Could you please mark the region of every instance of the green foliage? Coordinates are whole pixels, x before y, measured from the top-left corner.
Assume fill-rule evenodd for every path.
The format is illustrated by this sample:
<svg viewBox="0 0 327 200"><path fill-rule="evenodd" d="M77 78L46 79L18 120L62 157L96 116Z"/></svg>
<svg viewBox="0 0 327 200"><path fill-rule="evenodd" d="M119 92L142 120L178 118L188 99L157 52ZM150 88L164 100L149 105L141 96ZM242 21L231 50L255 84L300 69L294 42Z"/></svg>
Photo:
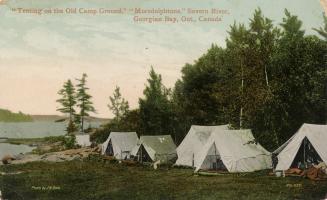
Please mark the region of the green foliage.
<svg viewBox="0 0 327 200"><path fill-rule="evenodd" d="M141 132L143 134L149 134L153 135L166 134L172 134L172 118L171 120L172 112L172 106L169 100L170 91L162 85L162 80L161 76L155 72L152 67L149 75L148 84L143 92L144 98L140 98L139 101L140 112Z"/></svg>
<svg viewBox="0 0 327 200"><path fill-rule="evenodd" d="M75 135L71 135L69 136L65 136L65 138L63 142L63 146L64 145L66 149L72 149L76 147L76 137Z"/></svg>
<svg viewBox="0 0 327 200"><path fill-rule="evenodd" d="M292 15L286 10L285 13L286 17L283 20L281 32L281 37L277 39L276 49L271 55L270 76L271 74L271 99L263 108L263 112L258 115L258 120L253 120L253 124L259 124L256 126L253 125L253 129L257 132L262 133L267 133L262 135L263 144L269 145L269 137L268 133L275 135L275 146L279 145L289 138L303 123L315 123L320 124L325 122L325 116L326 111L324 107L326 100L326 94L324 90L326 79L326 75L324 80L321 75L326 73L326 67L325 56L327 52L326 43L315 36L305 36L301 26L302 22L297 17Z"/></svg>
<svg viewBox="0 0 327 200"><path fill-rule="evenodd" d="M81 121L81 115L76 113L74 116L74 122L78 129L79 125L80 127Z"/></svg>
<svg viewBox="0 0 327 200"><path fill-rule="evenodd" d="M260 9L258 9L250 20L249 29L242 25L231 27L230 35L230 39L227 40L227 46L226 51L232 56L227 64L231 68L233 74L230 79L239 86L238 93L234 94L235 99L231 106L229 106L232 114L229 121L232 126L236 128L250 128L254 130L255 135L258 139L262 136L263 130L258 131L257 135L256 127L261 125L265 127L267 113L266 106L269 106L272 98L271 87L271 64L272 60L271 57L276 50L276 45L280 36L280 31L278 28L274 27L271 20L264 17ZM277 135L272 131L269 135L265 135L265 139L267 143L276 145L277 141ZM239 114L235 116L237 108L239 109ZM231 89L235 89L238 87L234 85ZM229 85L233 85L231 81Z"/></svg>
<svg viewBox="0 0 327 200"><path fill-rule="evenodd" d="M110 132L110 127L108 127L107 125L104 127L98 128L94 133L90 135L90 141L93 143L100 144L104 143L109 136Z"/></svg>
<svg viewBox="0 0 327 200"><path fill-rule="evenodd" d="M0 109L0 122L29 122L33 121L33 118L29 115L27 115L21 112L15 113L12 112L8 110L2 109Z"/></svg>
<svg viewBox="0 0 327 200"><path fill-rule="evenodd" d="M44 142L45 140L48 144L49 143L64 142L65 138L65 136L47 136L49 137L44 137Z"/></svg>
<svg viewBox="0 0 327 200"><path fill-rule="evenodd" d="M229 123L235 128L248 128L253 129L256 139L268 149L272 150L289 138L304 123L325 123L327 118L326 84L327 80L326 71L326 59L327 51L326 42L315 36L306 36L299 18L285 9L285 16L279 27L273 25L271 20L264 17L260 9L256 9L248 27L243 24L233 24L230 29L229 36L226 41L226 48L220 48L214 45L200 58L193 64L186 64L182 70L182 79L175 84L173 96L173 103L177 117L179 133L186 133L191 124L197 124L208 125Z"/></svg>
<svg viewBox="0 0 327 200"><path fill-rule="evenodd" d="M66 149L71 149L76 147L76 136L74 135L70 135L68 136L51 136L43 138L46 143L51 144L52 144L60 142L65 148Z"/></svg>
<svg viewBox="0 0 327 200"><path fill-rule="evenodd" d="M182 69L182 78L177 81L172 92L163 86L161 76L152 69L144 93L144 98L139 99L139 109L129 113L118 123L113 120L103 131L98 133L102 137L101 142L105 140L110 131L119 130L128 130L137 131L141 134L172 134L177 143L181 142L192 124L205 125L229 124L234 128L245 128L252 129L257 140L269 150L273 150L290 138L303 123L323 124L327 122L327 42L314 35L306 35L302 27L302 21L285 9L285 16L279 25L274 25L270 19L265 17L260 9L256 9L248 25L234 23L229 30L225 49L213 44L210 49L193 64L186 64ZM326 27L315 30L323 37ZM324 16L325 24L327 24L327 20Z"/></svg>
<svg viewBox="0 0 327 200"><path fill-rule="evenodd" d="M65 82L63 86L63 88L57 93L62 97L56 101L61 104L62 107L57 109L57 111L59 111L65 114L69 114L70 120L71 122L74 114L75 114L75 110L74 107L76 103L75 94L75 89L70 79Z"/></svg>
<svg viewBox="0 0 327 200"><path fill-rule="evenodd" d="M229 80L230 69L224 68L226 57L224 50L216 45L213 45L207 52L193 64L186 64L182 70L182 79L177 81L173 93L173 108L175 116L174 124L177 141L180 142L192 124L209 125L228 123L228 120L226 114L228 104L227 103L233 94L231 93L224 93L225 86Z"/></svg>
<svg viewBox="0 0 327 200"><path fill-rule="evenodd" d="M113 97L110 98L111 102L110 109L112 109L115 115L114 119L91 135L91 141L98 143L102 143L106 140L110 133L114 131L117 132L122 131L126 132L131 131L135 131L141 135L148 135L171 134L176 132L178 124L175 118L176 115L173 111L173 103L171 100L171 91L165 87L162 83L161 75L157 74L152 67L149 75L148 84L144 90L144 98L139 100L139 109L128 111L128 103L122 98L118 86L116 89Z"/></svg>
<svg viewBox="0 0 327 200"><path fill-rule="evenodd" d="M125 100L122 96L120 92L120 89L117 85L116 88L112 97L109 97L110 101L110 102L108 105L109 108L113 113L115 117L114 116L114 120L118 121L118 122L128 113L129 107L128 101Z"/></svg>
<svg viewBox="0 0 327 200"><path fill-rule="evenodd" d="M81 79L77 79L78 83L79 82L76 87L77 87L77 92L76 96L77 102L77 107L79 107L80 111L78 115L77 114L75 122L80 122L81 124L81 130L83 133L84 129L84 118L85 116L89 116L90 111L91 112L95 113L96 111L94 107L93 106L93 102L91 101L92 97L88 92L89 88L86 86L86 82L87 74L84 73Z"/></svg>
<svg viewBox="0 0 327 200"><path fill-rule="evenodd" d="M68 125L66 129L67 133L70 134L71 134L77 131L77 128L74 122L75 121L70 121L69 120Z"/></svg>
<svg viewBox="0 0 327 200"><path fill-rule="evenodd" d="M109 123L98 129L92 134L90 136L90 140L95 143L100 144L104 142L108 137L111 131L112 132L132 132L136 131L137 133L141 133L141 127L140 129L141 124L140 119L139 110L130 110L132 111L128 111L120 121L115 120L111 120Z"/></svg>
<svg viewBox="0 0 327 200"><path fill-rule="evenodd" d="M220 123L219 114L217 113L222 113L223 108L222 104L217 97L216 94L219 90L219 85L224 81L223 78L224 73L222 67L224 60L224 54L221 48L213 45L206 54L201 57L194 65L187 64L182 70L182 81L180 86L182 90L183 95L183 99L179 100L179 106L183 106L185 110L187 115L191 117L192 123L203 124L209 125L213 123ZM203 112L205 110L208 112Z"/></svg>
<svg viewBox="0 0 327 200"><path fill-rule="evenodd" d="M320 34L318 35L321 35L326 41L327 39L327 15L326 17L323 13L324 25L324 27L320 27L319 29L314 28L313 30L314 30Z"/></svg>
<svg viewBox="0 0 327 200"><path fill-rule="evenodd" d="M37 148L36 148L31 151L35 154L43 155L43 154L52 152L56 152L74 148L78 147L76 145L76 144L71 137L61 135L63 136L52 136L41 138L37 138L17 139L10 139L9 143L10 142L14 142L18 144L26 144L24 145L38 144Z"/></svg>
<svg viewBox="0 0 327 200"><path fill-rule="evenodd" d="M56 109L62 113L70 115L69 116L69 123L67 129L66 129L68 134L69 134L76 131L76 128L74 123L73 118L76 113L74 106L76 105L75 90L74 86L71 81L70 79L65 82L63 86L63 88L57 93L62 97L56 101L61 104L61 108Z"/></svg>
<svg viewBox="0 0 327 200"><path fill-rule="evenodd" d="M53 136L45 137L44 140L46 142L50 144L51 144L55 143L60 142L64 145L65 149L71 149L76 147L76 136L74 135L70 135L68 136Z"/></svg>
<svg viewBox="0 0 327 200"><path fill-rule="evenodd" d="M280 24L284 31L283 32L284 37L290 39L288 40L292 41L292 39L299 39L303 37L305 33L305 31L303 30L301 30L302 25L302 21L299 20L297 16L293 15L286 9L285 10L285 16L287 16L283 18L283 23Z"/></svg>

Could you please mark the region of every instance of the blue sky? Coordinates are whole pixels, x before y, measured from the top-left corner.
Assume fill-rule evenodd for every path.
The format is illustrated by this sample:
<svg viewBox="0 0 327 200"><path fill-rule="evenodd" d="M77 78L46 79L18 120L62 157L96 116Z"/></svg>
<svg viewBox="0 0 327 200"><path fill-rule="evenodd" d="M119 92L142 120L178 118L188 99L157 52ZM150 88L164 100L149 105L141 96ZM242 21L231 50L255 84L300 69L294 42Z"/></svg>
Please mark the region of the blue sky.
<svg viewBox="0 0 327 200"><path fill-rule="evenodd" d="M132 107L136 107L138 100L142 95L148 72L151 65L162 75L165 85L172 87L177 79L181 77L180 70L186 62L191 63L204 53L213 42L224 47L229 26L233 21L247 23L256 8L260 7L266 17L273 19L276 24L282 22L285 7L293 14L298 15L303 22L303 27L309 35L313 33L312 28L322 26L322 9L319 0L289 0L286 5L284 0L187 0L97 0L91 1L69 0L7 0L6 5L0 5L0 100L0 107L33 114L56 114L56 106L57 93L64 80L78 78L85 71L89 76L89 84L99 116L108 117L112 116L107 107L109 97L113 92L115 85L120 86L123 95L130 103ZM228 9L231 14L223 17L222 22L217 23L165 24L141 24L133 22L133 14L96 16L88 15L45 15L19 14L12 12L10 8L21 8L27 8L124 8L188 8L201 9L210 8Z"/></svg>

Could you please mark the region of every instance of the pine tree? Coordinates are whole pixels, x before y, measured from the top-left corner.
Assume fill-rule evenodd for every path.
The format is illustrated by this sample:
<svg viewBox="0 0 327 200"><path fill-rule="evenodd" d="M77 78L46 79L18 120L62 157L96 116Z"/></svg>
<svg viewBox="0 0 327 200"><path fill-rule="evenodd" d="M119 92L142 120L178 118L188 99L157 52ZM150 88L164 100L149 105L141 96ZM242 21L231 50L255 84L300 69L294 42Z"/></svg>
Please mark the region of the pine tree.
<svg viewBox="0 0 327 200"><path fill-rule="evenodd" d="M156 73L152 67L150 73L150 78L147 80L148 84L143 92L145 97L143 99L139 99L140 111L141 127L144 134L166 134L172 132L171 121L172 113L171 104L168 97L170 92L162 83L161 75Z"/></svg>
<svg viewBox="0 0 327 200"><path fill-rule="evenodd" d="M323 14L324 23L324 27L320 27L319 29L314 28L313 30L314 30L326 40L327 40L327 16L326 16Z"/></svg>
<svg viewBox="0 0 327 200"><path fill-rule="evenodd" d="M116 88L114 92L112 97L110 97L109 96L110 102L108 105L109 109L112 111L115 116L114 120L115 119L118 123L128 112L129 108L128 100L127 102L122 96L120 92L120 89L117 85Z"/></svg>
<svg viewBox="0 0 327 200"><path fill-rule="evenodd" d="M65 114L68 114L69 116L69 124L67 128L67 132L70 133L74 132L76 130L75 125L73 121L74 116L76 112L74 108L74 107L76 104L75 94L75 90L74 86L71 81L72 80L68 80L68 81L64 83L63 88L57 93L62 97L56 101L61 104L61 108L58 108L57 111L59 111Z"/></svg>
<svg viewBox="0 0 327 200"><path fill-rule="evenodd" d="M95 113L96 111L94 107L93 106L93 102L91 101L92 97L88 92L89 88L86 86L86 82L87 74L84 73L81 79L78 79L76 80L80 82L77 85L77 93L76 97L78 102L77 105L79 107L80 111L77 117L80 121L81 127L81 131L84 132L84 120L87 115L88 117L90 112L91 112Z"/></svg>

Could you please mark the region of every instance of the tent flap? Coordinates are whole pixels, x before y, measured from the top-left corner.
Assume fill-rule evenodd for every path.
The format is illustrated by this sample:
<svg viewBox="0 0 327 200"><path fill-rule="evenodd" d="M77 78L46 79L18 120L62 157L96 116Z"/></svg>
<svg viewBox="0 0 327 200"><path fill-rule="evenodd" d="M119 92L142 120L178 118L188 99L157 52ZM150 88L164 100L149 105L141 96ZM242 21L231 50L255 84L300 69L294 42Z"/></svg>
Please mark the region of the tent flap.
<svg viewBox="0 0 327 200"><path fill-rule="evenodd" d="M133 149L132 154L132 155L136 156L139 151L140 146L143 145L144 149L145 149L152 160L152 161L156 161L159 160L162 162L168 162L171 160L175 159L177 156L176 150L176 146L173 141L170 135L159 135L157 136L141 136L138 145Z"/></svg>
<svg viewBox="0 0 327 200"><path fill-rule="evenodd" d="M209 164L203 164L206 159L210 156L219 154L219 157L229 172L249 172L271 168L272 162L271 157L271 153L264 149L260 144L251 142L254 140L251 130L215 130L203 148L199 153L195 155L195 163L196 171L203 169L209 169L204 167L205 166L210 168ZM213 155L213 147L217 147Z"/></svg>
<svg viewBox="0 0 327 200"><path fill-rule="evenodd" d="M110 140L111 140L112 148L113 148L114 156L117 159L121 159L130 158L131 152L138 142L138 137L136 133L137 132L111 132L108 138L102 145L102 154L104 155L108 146Z"/></svg>
<svg viewBox="0 0 327 200"><path fill-rule="evenodd" d="M180 145L178 146L177 151L178 158L175 165L188 166L194 167L194 157L196 153L200 152L203 147L207 142L213 131L216 129L228 130L228 125L214 126L204 126L192 125L189 131Z"/></svg>
<svg viewBox="0 0 327 200"><path fill-rule="evenodd" d="M299 150L303 140L307 138L315 149L318 154L325 163L327 163L327 147L326 143L327 139L327 125L325 125L303 124L301 127L288 141L275 151L275 153L278 153L278 163L275 170L285 170L289 169L296 155Z"/></svg>

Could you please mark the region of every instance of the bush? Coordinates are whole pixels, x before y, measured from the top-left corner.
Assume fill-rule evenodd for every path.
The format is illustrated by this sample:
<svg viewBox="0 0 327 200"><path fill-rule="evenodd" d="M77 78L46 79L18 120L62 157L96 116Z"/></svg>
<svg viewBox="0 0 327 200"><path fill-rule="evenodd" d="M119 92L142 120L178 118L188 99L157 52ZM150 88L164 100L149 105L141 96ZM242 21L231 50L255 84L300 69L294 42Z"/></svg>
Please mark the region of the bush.
<svg viewBox="0 0 327 200"><path fill-rule="evenodd" d="M140 123L139 110L131 110L120 120L115 119L111 120L108 124L103 125L103 127L96 129L96 131L90 135L90 141L98 144L105 142L111 132L133 132L142 133L140 126Z"/></svg>
<svg viewBox="0 0 327 200"><path fill-rule="evenodd" d="M76 147L77 146L76 141L76 136L74 135L68 135L66 136L53 136L47 137L46 136L45 141L52 144L54 143L61 142L62 144L65 148L66 149L71 149Z"/></svg>
<svg viewBox="0 0 327 200"><path fill-rule="evenodd" d="M69 136L65 136L65 139L63 143L66 149L72 149L76 147L77 147L76 142L76 137L75 135L71 135Z"/></svg>
<svg viewBox="0 0 327 200"><path fill-rule="evenodd" d="M66 127L67 134L71 134L77 131L78 130L74 122L73 121L69 121L67 128Z"/></svg>
<svg viewBox="0 0 327 200"><path fill-rule="evenodd" d="M65 136L48 136L50 137L45 137L44 140L49 143L51 143L62 142L62 144L65 140Z"/></svg>
<svg viewBox="0 0 327 200"><path fill-rule="evenodd" d="M90 135L90 139L92 143L96 143L99 144L104 143L109 136L110 132L110 129L106 128L98 128L100 129L96 129L96 131L92 134Z"/></svg>

